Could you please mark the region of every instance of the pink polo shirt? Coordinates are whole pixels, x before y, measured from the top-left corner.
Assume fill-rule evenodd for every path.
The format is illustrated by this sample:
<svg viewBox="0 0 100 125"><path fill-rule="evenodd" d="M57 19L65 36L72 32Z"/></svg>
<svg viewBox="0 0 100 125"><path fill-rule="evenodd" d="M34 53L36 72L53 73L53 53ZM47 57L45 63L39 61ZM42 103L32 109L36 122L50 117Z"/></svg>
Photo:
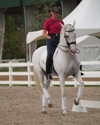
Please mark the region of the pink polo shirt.
<svg viewBox="0 0 100 125"><path fill-rule="evenodd" d="M48 34L60 34L61 28L61 27L60 23L64 24L64 22L60 19L58 18L57 20L53 20L51 16L50 18L47 19L44 23L43 29L46 29L48 32Z"/></svg>

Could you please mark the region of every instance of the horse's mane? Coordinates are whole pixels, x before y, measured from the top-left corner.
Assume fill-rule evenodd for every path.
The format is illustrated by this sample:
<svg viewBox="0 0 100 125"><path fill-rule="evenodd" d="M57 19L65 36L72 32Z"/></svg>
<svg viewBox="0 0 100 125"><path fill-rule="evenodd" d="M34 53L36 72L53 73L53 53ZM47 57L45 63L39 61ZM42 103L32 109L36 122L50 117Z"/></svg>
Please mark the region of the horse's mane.
<svg viewBox="0 0 100 125"><path fill-rule="evenodd" d="M65 29L63 25L60 33L60 38L63 33L64 35L64 29Z"/></svg>

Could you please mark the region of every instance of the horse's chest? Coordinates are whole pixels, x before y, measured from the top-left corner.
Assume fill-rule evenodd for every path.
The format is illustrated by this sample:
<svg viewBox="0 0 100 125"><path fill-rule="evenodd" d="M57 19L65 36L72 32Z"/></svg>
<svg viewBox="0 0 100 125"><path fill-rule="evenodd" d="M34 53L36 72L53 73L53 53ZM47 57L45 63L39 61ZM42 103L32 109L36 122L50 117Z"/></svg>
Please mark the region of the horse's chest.
<svg viewBox="0 0 100 125"><path fill-rule="evenodd" d="M77 59L78 58L72 58L68 59L66 66L67 64L68 67L68 73L69 71L71 75L71 72L73 74L79 70L80 63L79 62Z"/></svg>
<svg viewBox="0 0 100 125"><path fill-rule="evenodd" d="M70 61L72 62L67 63L67 67L68 66L70 70L76 70L78 65L77 65L75 61Z"/></svg>

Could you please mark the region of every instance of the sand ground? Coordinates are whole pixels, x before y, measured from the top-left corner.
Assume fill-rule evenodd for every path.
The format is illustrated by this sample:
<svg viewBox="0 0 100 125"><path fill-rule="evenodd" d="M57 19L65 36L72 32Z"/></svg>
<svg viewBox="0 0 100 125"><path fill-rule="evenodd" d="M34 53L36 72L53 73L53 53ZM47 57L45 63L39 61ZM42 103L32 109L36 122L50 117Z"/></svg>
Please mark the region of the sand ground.
<svg viewBox="0 0 100 125"><path fill-rule="evenodd" d="M68 115L64 116L62 115L61 104L60 87L50 87L50 92L52 99L52 100L54 107L52 108L48 108L47 106L47 114L42 114L41 111L41 99L36 87L18 86L11 86L13 87L5 86L0 86L0 125L100 125L100 109L86 109L89 111L86 113L79 113L73 112L71 111L73 103L74 97L76 96L78 88L72 87L66 87L67 103L68 111ZM100 87L85 87L84 96L83 94L83 99L91 100L95 100L100 101Z"/></svg>

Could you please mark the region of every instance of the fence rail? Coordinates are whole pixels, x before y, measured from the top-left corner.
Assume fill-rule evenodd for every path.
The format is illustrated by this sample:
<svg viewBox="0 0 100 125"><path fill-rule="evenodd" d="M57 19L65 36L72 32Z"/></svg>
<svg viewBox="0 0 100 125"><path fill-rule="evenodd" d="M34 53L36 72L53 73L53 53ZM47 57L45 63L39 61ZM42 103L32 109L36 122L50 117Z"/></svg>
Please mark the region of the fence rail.
<svg viewBox="0 0 100 125"><path fill-rule="evenodd" d="M30 62L24 63L26 62L22 63L14 63L10 62L8 63L2 63L1 62L0 67L2 71L2 68L9 68L7 69L9 70L0 72L0 77L6 76L4 77L8 76L8 79L6 80L1 78L0 83L1 84L9 84L11 86L15 84L28 84L26 85L30 86L35 83L33 81L32 79L33 75L32 67L32 63ZM21 81L17 80L12 79L15 77L13 76L20 76L18 77L26 76L27 78L27 80L19 80ZM14 68L23 68L23 67L27 69L24 71L14 71Z"/></svg>
<svg viewBox="0 0 100 125"><path fill-rule="evenodd" d="M29 86L33 85L34 84L36 83L33 80L33 66L31 62L26 62L16 63L10 62L8 63L1 63L0 66L0 84L9 84L7 85L11 86L15 84L19 84L24 85L22 84L26 85L25 84ZM100 85L100 71L81 71L85 74L81 77L85 78L89 78L93 80L86 81L88 80L86 80L84 81L85 85ZM81 62L81 65L100 65L100 61L83 61L85 62ZM78 84L75 79L72 78L72 80L69 80L64 83L67 85L76 85ZM14 78L15 76L19 76L19 78L23 77L24 76L27 78L23 80L24 79L20 80L15 80ZM14 71L14 68L25 68L25 70L23 71ZM53 79L52 84L57 85L59 85L59 83L57 79L56 81L54 80ZM8 70L4 71L1 70L5 68L8 68ZM7 77L7 79L4 79L4 77ZM59 77L55 77L53 78L57 78ZM91 78L94 78L94 81L93 79Z"/></svg>

